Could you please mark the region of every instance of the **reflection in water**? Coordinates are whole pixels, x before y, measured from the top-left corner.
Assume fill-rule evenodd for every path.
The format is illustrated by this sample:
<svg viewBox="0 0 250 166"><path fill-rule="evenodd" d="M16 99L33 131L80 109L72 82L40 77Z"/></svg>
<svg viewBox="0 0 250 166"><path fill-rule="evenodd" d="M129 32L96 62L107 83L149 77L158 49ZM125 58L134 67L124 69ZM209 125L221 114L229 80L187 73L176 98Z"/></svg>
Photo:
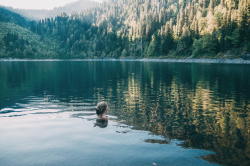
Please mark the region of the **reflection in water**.
<svg viewBox="0 0 250 166"><path fill-rule="evenodd" d="M145 142L152 143L165 144L169 144L170 142L171 141L164 140L150 139L146 139Z"/></svg>
<svg viewBox="0 0 250 166"><path fill-rule="evenodd" d="M108 125L108 120L102 119L96 119L96 123L95 123L94 127L97 126L101 128L106 128Z"/></svg>
<svg viewBox="0 0 250 166"><path fill-rule="evenodd" d="M127 126L132 126L132 129L117 131L117 133L129 133L134 130L149 131L154 135L158 135L165 138L161 140L157 139L146 139L145 142L151 143L168 144L173 140L181 140L180 147L199 149L214 151L216 153L203 156L202 158L213 163L217 163L223 165L246 165L250 164L250 115L250 76L250 65L202 64L127 62L89 62L0 62L0 76L1 80L0 85L0 117L13 116L21 116L32 113L62 112L73 111L77 112L84 111L84 113L72 114L71 117L76 117L86 119L87 115L89 120L95 118L93 109L97 102L105 100L110 107L109 117L118 117L113 121L118 121L123 120ZM101 127L106 127L108 124L97 122L94 124Z"/></svg>

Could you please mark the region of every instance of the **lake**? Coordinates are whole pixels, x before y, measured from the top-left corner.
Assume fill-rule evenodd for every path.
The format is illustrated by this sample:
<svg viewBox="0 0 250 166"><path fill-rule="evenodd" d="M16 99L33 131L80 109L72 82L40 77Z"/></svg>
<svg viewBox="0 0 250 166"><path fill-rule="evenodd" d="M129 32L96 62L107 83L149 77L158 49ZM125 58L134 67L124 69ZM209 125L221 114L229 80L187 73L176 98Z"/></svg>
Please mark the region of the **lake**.
<svg viewBox="0 0 250 166"><path fill-rule="evenodd" d="M45 166L50 165L109 165L113 166L122 165L143 165L147 166L162 165L200 165L250 165L250 65L181 63L152 62L98 61L41 61L5 62L1 61L0 66L0 165L9 166L18 165L22 166L37 165ZM109 109L107 114L109 118L108 123L97 123L94 108L100 100L108 103Z"/></svg>

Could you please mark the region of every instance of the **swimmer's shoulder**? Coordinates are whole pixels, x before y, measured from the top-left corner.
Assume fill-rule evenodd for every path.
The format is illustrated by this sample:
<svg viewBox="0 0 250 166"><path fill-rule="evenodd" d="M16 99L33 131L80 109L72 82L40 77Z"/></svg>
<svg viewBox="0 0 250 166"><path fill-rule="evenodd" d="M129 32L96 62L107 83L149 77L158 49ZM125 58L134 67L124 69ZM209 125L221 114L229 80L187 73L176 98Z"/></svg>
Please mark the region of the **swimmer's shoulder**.
<svg viewBox="0 0 250 166"><path fill-rule="evenodd" d="M100 121L108 121L108 117L102 118L99 117L95 120Z"/></svg>

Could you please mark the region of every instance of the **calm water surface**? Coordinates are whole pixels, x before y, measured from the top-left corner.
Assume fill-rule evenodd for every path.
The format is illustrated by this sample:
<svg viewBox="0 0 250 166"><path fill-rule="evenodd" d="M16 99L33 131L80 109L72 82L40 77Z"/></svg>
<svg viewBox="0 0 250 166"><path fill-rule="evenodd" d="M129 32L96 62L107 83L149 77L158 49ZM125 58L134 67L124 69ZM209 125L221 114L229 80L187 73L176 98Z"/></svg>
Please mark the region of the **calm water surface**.
<svg viewBox="0 0 250 166"><path fill-rule="evenodd" d="M250 165L250 65L204 64L167 63L153 62L142 62L61 61L57 62L0 62L0 165L19 165L23 166L36 165L117 165L146 165L150 166L159 165ZM109 119L108 124L96 123L96 116L93 109L99 101L106 101L109 106L108 115Z"/></svg>

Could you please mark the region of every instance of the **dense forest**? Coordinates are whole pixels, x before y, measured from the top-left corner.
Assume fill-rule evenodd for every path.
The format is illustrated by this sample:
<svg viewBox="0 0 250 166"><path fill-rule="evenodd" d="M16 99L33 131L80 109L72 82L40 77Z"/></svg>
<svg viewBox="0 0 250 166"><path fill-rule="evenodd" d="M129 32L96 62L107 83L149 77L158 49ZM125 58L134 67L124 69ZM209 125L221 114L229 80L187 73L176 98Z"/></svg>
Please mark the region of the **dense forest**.
<svg viewBox="0 0 250 166"><path fill-rule="evenodd" d="M47 18L37 21L26 21L26 25L18 24L19 16L11 16L9 20L8 12L0 10L0 22L9 21L16 23L20 26L26 27L33 33L39 35L41 41L51 41L56 46L49 46L50 51L44 52L40 50L40 45L33 45L33 48L29 48L29 57L24 53L17 56L16 51L20 50L24 52L29 42L28 40L23 48L14 42L20 43L17 32L9 32L1 39L0 48L5 51L0 52L0 57L25 58L55 58L64 59L87 58L188 58L239 58L248 59L250 50L250 2L247 0L108 0L93 6L79 13L73 12L69 15L64 12L55 17Z"/></svg>

